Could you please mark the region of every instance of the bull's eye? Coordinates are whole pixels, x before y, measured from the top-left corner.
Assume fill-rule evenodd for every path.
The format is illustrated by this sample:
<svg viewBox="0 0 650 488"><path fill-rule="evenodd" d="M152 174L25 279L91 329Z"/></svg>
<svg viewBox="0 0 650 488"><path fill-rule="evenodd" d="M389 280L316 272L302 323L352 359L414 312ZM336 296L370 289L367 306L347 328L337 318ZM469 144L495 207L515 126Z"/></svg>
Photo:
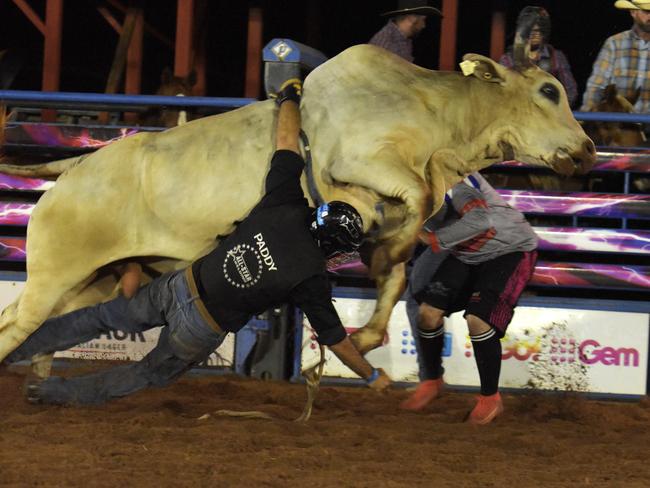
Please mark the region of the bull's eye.
<svg viewBox="0 0 650 488"><path fill-rule="evenodd" d="M550 83L545 83L540 89L541 94L556 104L558 104L560 99L560 93L556 86Z"/></svg>

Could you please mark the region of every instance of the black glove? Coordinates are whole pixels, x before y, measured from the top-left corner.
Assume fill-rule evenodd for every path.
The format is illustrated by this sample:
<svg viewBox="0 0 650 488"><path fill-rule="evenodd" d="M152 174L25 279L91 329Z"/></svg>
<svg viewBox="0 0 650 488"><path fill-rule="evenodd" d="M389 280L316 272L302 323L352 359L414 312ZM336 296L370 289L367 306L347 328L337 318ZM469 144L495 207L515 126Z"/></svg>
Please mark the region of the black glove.
<svg viewBox="0 0 650 488"><path fill-rule="evenodd" d="M300 79L296 78L292 78L284 82L281 86L279 90L274 96L277 105L280 106L284 102L288 100L292 101L299 105L302 93L302 83Z"/></svg>

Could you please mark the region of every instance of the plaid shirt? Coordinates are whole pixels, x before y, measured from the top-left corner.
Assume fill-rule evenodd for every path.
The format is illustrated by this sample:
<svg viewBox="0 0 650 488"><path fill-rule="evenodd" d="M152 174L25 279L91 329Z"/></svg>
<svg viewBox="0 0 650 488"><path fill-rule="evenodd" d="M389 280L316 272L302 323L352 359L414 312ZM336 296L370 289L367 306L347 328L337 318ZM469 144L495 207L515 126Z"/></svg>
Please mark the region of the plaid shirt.
<svg viewBox="0 0 650 488"><path fill-rule="evenodd" d="M573 106L578 97L577 84L572 74L570 65L566 57L562 51L556 49L549 44L545 44L542 48L540 54L540 58L537 65L557 78L564 87L567 94L569 105ZM499 61L499 63L509 68L513 68L514 61L511 49L504 54Z"/></svg>
<svg viewBox="0 0 650 488"><path fill-rule="evenodd" d="M414 58L412 53L413 49L412 44L412 40L404 36L393 21L389 20L385 26L370 39L369 44L375 45L381 47L390 51L408 61L413 62Z"/></svg>
<svg viewBox="0 0 650 488"><path fill-rule="evenodd" d="M610 84L616 84L618 93L629 99L634 98L637 87L641 88L640 96L634 107L637 112L650 112L650 41L645 41L639 37L633 28L609 37L605 42L594 64L592 73L588 81L581 110L586 111L592 109L600 102L604 88Z"/></svg>

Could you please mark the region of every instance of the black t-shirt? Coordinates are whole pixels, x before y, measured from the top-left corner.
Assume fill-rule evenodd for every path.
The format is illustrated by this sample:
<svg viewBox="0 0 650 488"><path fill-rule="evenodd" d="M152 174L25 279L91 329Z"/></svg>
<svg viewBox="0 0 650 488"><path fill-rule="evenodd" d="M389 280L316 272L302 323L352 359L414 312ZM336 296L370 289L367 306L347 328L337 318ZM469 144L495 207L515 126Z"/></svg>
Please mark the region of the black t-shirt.
<svg viewBox="0 0 650 488"><path fill-rule="evenodd" d="M196 261L191 268L201 297L211 315L223 330L236 331L242 328L253 315L285 302L292 302L304 311L318 335L320 344L331 345L339 342L347 335L331 302L331 288L326 275L326 262L308 228L311 211L299 182L305 164L300 156L292 151L280 150L274 154L266 181L266 193L249 215L214 251Z"/></svg>

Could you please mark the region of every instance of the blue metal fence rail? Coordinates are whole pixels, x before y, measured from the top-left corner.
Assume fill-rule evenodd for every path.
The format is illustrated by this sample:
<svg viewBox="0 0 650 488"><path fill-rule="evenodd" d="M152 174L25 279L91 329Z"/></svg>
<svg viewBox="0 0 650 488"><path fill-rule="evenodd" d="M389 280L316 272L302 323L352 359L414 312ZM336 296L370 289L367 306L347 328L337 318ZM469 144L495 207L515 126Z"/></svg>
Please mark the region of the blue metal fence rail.
<svg viewBox="0 0 650 488"><path fill-rule="evenodd" d="M65 92L49 92L14 90L0 90L0 99L3 103L18 104L16 103L35 105L42 107L51 106L56 109L56 105L69 105L73 104L79 108L90 105L94 106L103 105L109 108L113 107L140 106L163 106L188 108L192 107L229 108L237 108L257 101L257 99L251 98L217 97L199 97L148 95L135 95Z"/></svg>

